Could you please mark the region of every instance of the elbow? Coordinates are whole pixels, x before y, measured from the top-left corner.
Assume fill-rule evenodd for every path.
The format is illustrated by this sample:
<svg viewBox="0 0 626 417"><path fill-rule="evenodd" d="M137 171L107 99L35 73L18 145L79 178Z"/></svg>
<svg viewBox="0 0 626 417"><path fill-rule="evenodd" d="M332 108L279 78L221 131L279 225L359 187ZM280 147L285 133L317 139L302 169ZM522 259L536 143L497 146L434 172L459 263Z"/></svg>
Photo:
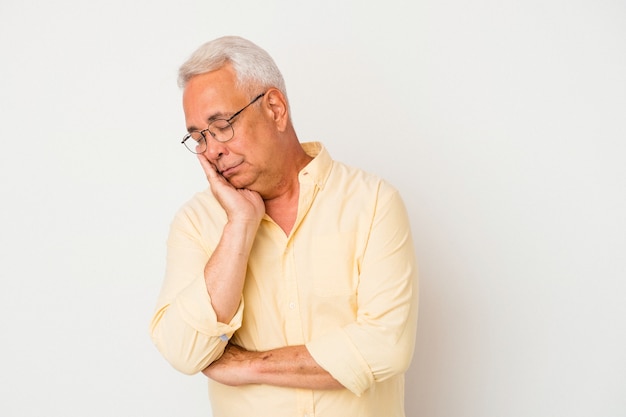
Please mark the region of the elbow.
<svg viewBox="0 0 626 417"><path fill-rule="evenodd" d="M389 346L385 349L386 354L384 356L379 358L379 362L372 368L374 371L374 379L376 382L380 382L397 375L404 374L410 366L412 360L414 347L412 344L408 346L399 345Z"/></svg>
<svg viewBox="0 0 626 417"><path fill-rule="evenodd" d="M154 342L158 350L164 358L173 368L182 373L188 375L194 375L199 373L212 363L219 355L200 355L192 349L173 348L165 344Z"/></svg>
<svg viewBox="0 0 626 417"><path fill-rule="evenodd" d="M175 332L167 332L167 327L159 326L153 326L151 330L151 338L155 346L164 358L173 368L182 373L188 375L194 375L202 371L214 361L220 357L226 344L220 342L218 338L206 338L197 333L191 334L179 334L180 328L176 326L179 330Z"/></svg>
<svg viewBox="0 0 626 417"><path fill-rule="evenodd" d="M391 372L394 374L404 374L408 369L411 363L412 359L412 353L398 352L398 356L391 360Z"/></svg>
<svg viewBox="0 0 626 417"><path fill-rule="evenodd" d="M188 361L181 360L177 358L167 358L166 356L166 360L171 364L173 368L182 373L188 375L193 375L197 374L202 371L207 367L202 365Z"/></svg>
<svg viewBox="0 0 626 417"><path fill-rule="evenodd" d="M392 371L396 374L404 374L410 367L413 357L415 349L416 336L415 325L407 327L407 330L394 346L393 348L389 350L390 354L388 359L391 365Z"/></svg>

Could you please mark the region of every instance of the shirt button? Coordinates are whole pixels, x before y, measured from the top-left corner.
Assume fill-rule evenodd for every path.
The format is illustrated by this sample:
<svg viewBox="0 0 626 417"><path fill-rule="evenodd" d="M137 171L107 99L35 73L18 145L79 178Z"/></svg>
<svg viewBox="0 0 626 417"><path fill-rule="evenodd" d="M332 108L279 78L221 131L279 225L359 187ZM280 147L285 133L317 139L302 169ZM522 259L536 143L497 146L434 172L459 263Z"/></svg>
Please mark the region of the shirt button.
<svg viewBox="0 0 626 417"><path fill-rule="evenodd" d="M289 308L293 310L294 309L296 305L295 306L295 302L290 302L289 304ZM304 417L308 417L306 414Z"/></svg>

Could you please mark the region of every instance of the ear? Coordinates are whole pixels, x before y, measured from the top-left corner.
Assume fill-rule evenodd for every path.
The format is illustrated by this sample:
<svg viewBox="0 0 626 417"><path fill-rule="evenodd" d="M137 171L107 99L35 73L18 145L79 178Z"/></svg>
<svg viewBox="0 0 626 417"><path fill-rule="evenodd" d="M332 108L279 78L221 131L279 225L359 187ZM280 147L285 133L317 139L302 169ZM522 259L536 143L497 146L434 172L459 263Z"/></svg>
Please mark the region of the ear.
<svg viewBox="0 0 626 417"><path fill-rule="evenodd" d="M275 123L278 130L284 132L288 124L289 118L289 110L287 100L281 91L275 88L270 88L266 93L266 97L267 109L271 118Z"/></svg>

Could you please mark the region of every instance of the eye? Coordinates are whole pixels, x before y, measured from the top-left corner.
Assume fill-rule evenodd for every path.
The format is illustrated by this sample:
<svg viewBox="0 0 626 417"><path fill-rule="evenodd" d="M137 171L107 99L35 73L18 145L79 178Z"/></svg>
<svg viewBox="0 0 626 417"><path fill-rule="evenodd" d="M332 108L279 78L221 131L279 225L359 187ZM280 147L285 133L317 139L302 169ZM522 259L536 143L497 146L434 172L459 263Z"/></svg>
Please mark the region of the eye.
<svg viewBox="0 0 626 417"><path fill-rule="evenodd" d="M199 144L203 142L204 141L204 137L201 132L197 131L194 131L190 133L190 138L197 144Z"/></svg>
<svg viewBox="0 0 626 417"><path fill-rule="evenodd" d="M209 126L209 131L215 140L221 142L225 142L229 140L233 137L234 133L233 127L228 120L219 119L212 122Z"/></svg>
<svg viewBox="0 0 626 417"><path fill-rule="evenodd" d="M229 131L231 127L231 125L227 120L219 119L220 120L216 120L210 124L210 132L214 134L222 134Z"/></svg>

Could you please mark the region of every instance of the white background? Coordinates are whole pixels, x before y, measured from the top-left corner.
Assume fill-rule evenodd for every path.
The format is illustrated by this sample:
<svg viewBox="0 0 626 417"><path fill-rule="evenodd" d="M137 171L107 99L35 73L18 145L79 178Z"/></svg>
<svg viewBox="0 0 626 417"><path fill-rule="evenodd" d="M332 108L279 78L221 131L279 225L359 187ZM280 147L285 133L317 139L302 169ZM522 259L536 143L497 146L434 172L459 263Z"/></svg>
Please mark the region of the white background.
<svg viewBox="0 0 626 417"><path fill-rule="evenodd" d="M205 183L195 160L178 142L185 129L176 80L177 68L198 45L217 36L237 33L268 49L283 71L300 140L322 140L335 158L383 176L399 188L409 208L421 271L420 319L415 357L407 378L407 416L412 417L613 417L626 416L626 146L626 5L620 0L330 1L147 1L109 0L105 2L0 0L0 258L0 415L5 416L211 416L203 376L181 376L162 359L150 341L147 329L162 278L168 225L176 209Z"/></svg>

